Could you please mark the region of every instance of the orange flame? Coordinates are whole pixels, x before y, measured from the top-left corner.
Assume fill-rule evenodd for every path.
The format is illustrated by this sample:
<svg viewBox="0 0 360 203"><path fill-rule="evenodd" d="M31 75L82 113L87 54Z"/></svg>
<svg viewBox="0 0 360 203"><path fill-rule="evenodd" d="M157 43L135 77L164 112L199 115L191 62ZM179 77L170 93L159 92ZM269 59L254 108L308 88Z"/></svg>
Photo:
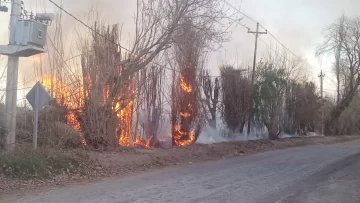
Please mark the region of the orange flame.
<svg viewBox="0 0 360 203"><path fill-rule="evenodd" d="M185 92L190 93L192 92L192 87L191 85L186 83L184 78L182 75L180 78L181 83L180 81L180 85L181 87Z"/></svg>
<svg viewBox="0 0 360 203"><path fill-rule="evenodd" d="M152 137L151 136L148 140L144 140L140 138L136 139L135 143L134 141L134 146L139 146L144 148L148 148L148 149L152 147L151 145L151 141Z"/></svg>
<svg viewBox="0 0 360 203"><path fill-rule="evenodd" d="M117 116L120 122L117 131L121 132L120 133L119 138L119 145L121 146L125 146L129 147L133 146L146 148L150 148L152 147L150 142L151 142L152 137L151 137L147 140L141 138L137 138L136 135L132 137L131 138L133 127L133 117L135 101L132 99L128 100L118 99L119 100L124 102L125 103L117 102L114 110L120 113L117 113ZM130 85L129 91L133 94L135 93L134 88L133 90L133 85ZM124 93L125 97L127 96L125 92Z"/></svg>
<svg viewBox="0 0 360 203"><path fill-rule="evenodd" d="M189 130L185 128L187 130L184 130L182 125L176 124L174 127L174 133L173 137L174 143L177 146L187 146L192 144L195 140L195 133L193 130ZM193 87L184 80L186 79L182 76L180 76L180 82L181 90L182 88L184 94L189 94L193 92ZM190 110L192 109L192 105L190 102L187 106L186 104L187 111L181 111L179 114L182 120L184 120L188 119L192 117L191 111Z"/></svg>
<svg viewBox="0 0 360 203"><path fill-rule="evenodd" d="M183 113L184 112L180 112L180 116L185 117L183 118L187 118L191 117L191 114L187 112Z"/></svg>
<svg viewBox="0 0 360 203"><path fill-rule="evenodd" d="M174 136L175 144L178 146L187 146L191 144L195 141L195 135L194 131L191 131L189 134L189 139L182 139L183 137L187 135L187 133L181 130L181 126L180 125L176 125L175 128L175 135L172 136Z"/></svg>
<svg viewBox="0 0 360 203"><path fill-rule="evenodd" d="M118 117L120 121L120 126L119 124L118 130L121 131L120 135L119 144L122 146L131 146L130 139L131 132L132 128L132 120L133 116L134 102L132 101L131 100L123 110L122 108L118 114ZM117 109L119 109L121 106L120 102L116 104Z"/></svg>
<svg viewBox="0 0 360 203"><path fill-rule="evenodd" d="M81 107L82 103L81 100L83 91L83 87L81 85L81 87L77 93L79 95L73 95L78 98L76 103L71 94L71 90L70 90L60 81L55 77L45 75L40 78L40 81L46 89L49 89L54 98L60 105L64 105L65 106L69 109L73 109ZM86 142L81 132L80 124L78 121L74 112L72 111L68 111L66 116L67 124L69 125L75 130L79 133L82 138L82 144L86 146Z"/></svg>
<svg viewBox="0 0 360 203"><path fill-rule="evenodd" d="M80 133L80 135L82 138L82 143L86 146L86 142L81 131L81 127L77 117L73 109L80 109L84 107L84 88L81 83L80 88L76 89L80 92L78 92L71 90L55 77L50 77L45 75L41 77L41 82L45 87L47 89L53 89L52 94L55 100L60 104L65 106L68 110L66 117L67 123L69 125L75 130ZM113 106L113 111L115 112L118 119L119 123L117 127L118 137L118 142L120 146L129 146L127 147L136 146L146 148L152 148L151 143L152 137L146 140L141 138L131 137L133 128L133 120L134 106L135 102L134 99L129 100L129 99L122 100L120 95L117 100L122 102L116 102ZM110 86L108 86L103 89L103 94L102 103L104 104L109 98ZM126 97L129 95L128 90L133 93L135 92L132 86L122 94ZM91 81L89 77L86 77L84 82L88 83L87 86L91 88ZM76 93L75 98L74 96L74 92Z"/></svg>

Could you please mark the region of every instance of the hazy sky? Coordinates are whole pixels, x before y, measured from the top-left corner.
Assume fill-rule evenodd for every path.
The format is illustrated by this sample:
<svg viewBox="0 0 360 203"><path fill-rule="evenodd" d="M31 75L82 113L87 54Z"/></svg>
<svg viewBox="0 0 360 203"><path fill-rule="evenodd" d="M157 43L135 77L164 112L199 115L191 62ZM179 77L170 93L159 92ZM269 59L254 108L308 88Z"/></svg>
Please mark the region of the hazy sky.
<svg viewBox="0 0 360 203"><path fill-rule="evenodd" d="M330 65L325 63L320 64L318 59L314 57L317 44L322 40L322 30L327 26L333 22L343 13L349 16L360 16L360 0L241 0L228 0L228 2L238 7L241 5L241 10L262 24L266 28L291 50L299 56L306 58L316 68L307 70L315 82L320 69L324 69L327 75L325 82L328 91L332 91L333 88L330 69ZM81 19L86 20L86 15L91 8L101 12L102 19L109 23L119 23L123 25L122 44L128 45L128 37L133 29L133 18L135 10L135 0L53 0L56 2L63 5L64 8ZM254 36L248 33L245 28L238 26L231 35L231 40L223 44L223 48L218 51L211 54L208 65L212 70L212 75L217 75L218 71L217 67L221 64L225 62L234 64L239 63L247 63L251 64L254 47ZM24 0L25 8L34 12L52 12L56 9L46 0ZM75 42L76 36L70 35L76 29L83 29L82 25L64 14L64 24L67 44L71 44ZM0 43L5 45L8 41L8 29L9 13L0 13ZM32 64L27 60L21 59L19 82L22 78L33 77L33 71ZM264 35L260 37L269 44L276 45L276 42L268 35ZM266 49L266 45L260 41L259 44L259 59ZM245 19L242 23L255 30L255 23ZM6 57L0 57L0 62L4 67L6 63Z"/></svg>

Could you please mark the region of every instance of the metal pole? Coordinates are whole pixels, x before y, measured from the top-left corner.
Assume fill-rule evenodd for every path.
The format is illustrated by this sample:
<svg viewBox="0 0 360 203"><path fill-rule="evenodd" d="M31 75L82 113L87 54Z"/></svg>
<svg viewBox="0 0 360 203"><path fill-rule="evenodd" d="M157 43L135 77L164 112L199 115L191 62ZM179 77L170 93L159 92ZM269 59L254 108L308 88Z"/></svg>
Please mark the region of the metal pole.
<svg viewBox="0 0 360 203"><path fill-rule="evenodd" d="M6 89L5 112L7 133L6 140L6 147L8 151L12 151L15 147L16 120L17 96L18 71L19 57L9 56L8 59L7 76ZM15 45L16 23L20 19L21 11L21 0L12 0L10 24L10 30L9 45Z"/></svg>
<svg viewBox="0 0 360 203"><path fill-rule="evenodd" d="M37 148L37 144L38 128L38 112L39 108L38 110L39 96L39 87L37 84L35 91L35 101L34 116L33 133L33 144L35 151Z"/></svg>
<svg viewBox="0 0 360 203"><path fill-rule="evenodd" d="M323 100L324 102L323 97L323 78L325 77L325 73L324 75L321 69L321 72L319 76L320 78L320 82L321 94L322 106L323 104ZM324 110L322 110L321 115L321 134L324 135Z"/></svg>

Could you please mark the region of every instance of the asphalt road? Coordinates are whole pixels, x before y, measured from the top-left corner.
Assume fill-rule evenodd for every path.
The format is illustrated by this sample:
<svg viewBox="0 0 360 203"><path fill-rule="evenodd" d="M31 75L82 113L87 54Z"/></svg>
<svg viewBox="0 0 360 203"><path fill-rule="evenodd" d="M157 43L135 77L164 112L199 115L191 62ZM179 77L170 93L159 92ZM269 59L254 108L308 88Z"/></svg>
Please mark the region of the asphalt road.
<svg viewBox="0 0 360 203"><path fill-rule="evenodd" d="M119 179L115 178L92 184L63 188L32 196L27 196L8 201L19 203L110 203L166 203L170 202L179 203L243 203L250 203L254 202L265 203L275 202L280 203L330 203L334 202L353 203L360 203L360 140L352 142L332 145L324 145L287 149L217 161L191 165L178 168L170 168Z"/></svg>

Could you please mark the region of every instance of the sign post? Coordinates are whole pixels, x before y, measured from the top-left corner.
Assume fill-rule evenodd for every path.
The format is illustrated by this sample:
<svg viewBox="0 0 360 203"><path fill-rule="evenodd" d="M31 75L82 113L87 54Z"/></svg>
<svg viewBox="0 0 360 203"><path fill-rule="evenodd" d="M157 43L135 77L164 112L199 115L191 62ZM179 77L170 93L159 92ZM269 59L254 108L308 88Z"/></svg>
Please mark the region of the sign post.
<svg viewBox="0 0 360 203"><path fill-rule="evenodd" d="M33 143L34 149L37 149L38 126L38 114L39 110L43 108L50 100L50 96L40 82L37 82L34 86L29 92L26 96L26 97L28 101L32 107L34 112L33 133Z"/></svg>

